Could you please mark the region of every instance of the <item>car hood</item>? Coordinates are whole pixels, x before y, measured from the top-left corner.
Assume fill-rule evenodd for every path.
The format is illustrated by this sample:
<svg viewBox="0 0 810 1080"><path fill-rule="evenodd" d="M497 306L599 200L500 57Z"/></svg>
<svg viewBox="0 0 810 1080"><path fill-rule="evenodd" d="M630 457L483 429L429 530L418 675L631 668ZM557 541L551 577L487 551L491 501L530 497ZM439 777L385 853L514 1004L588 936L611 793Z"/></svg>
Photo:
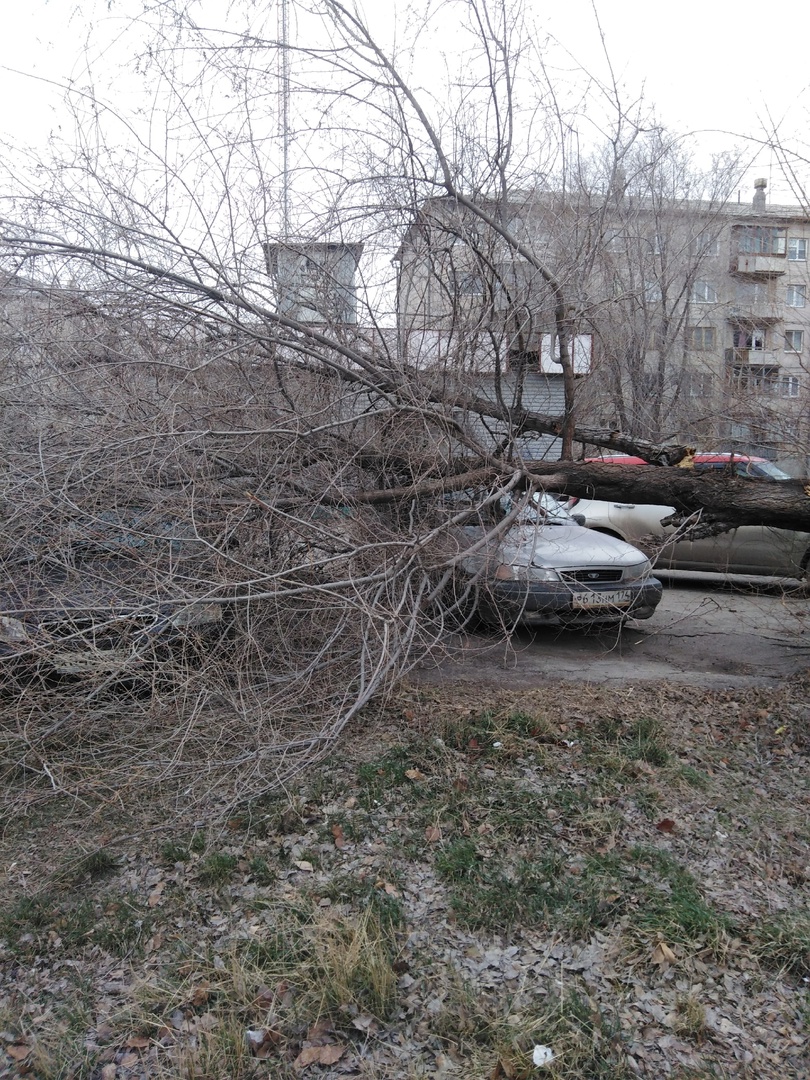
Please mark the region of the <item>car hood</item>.
<svg viewBox="0 0 810 1080"><path fill-rule="evenodd" d="M616 538L573 524L516 526L511 529L498 547L498 560L514 565L531 565L556 569L589 567L595 565L621 567L637 564L647 558L640 550Z"/></svg>

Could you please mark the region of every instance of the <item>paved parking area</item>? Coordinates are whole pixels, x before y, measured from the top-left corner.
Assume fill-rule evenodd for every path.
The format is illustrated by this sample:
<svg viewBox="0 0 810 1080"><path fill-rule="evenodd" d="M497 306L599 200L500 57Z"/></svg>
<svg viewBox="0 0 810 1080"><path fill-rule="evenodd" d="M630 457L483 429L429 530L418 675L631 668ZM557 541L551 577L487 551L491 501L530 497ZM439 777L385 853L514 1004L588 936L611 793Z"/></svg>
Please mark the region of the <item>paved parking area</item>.
<svg viewBox="0 0 810 1080"><path fill-rule="evenodd" d="M552 678L582 682L619 683L656 679L716 686L775 682L810 668L810 601L800 590L750 583L728 584L665 579L665 595L652 619L629 626L621 632L599 634L553 629L518 632L508 643L494 635L478 634L453 639L435 660L422 666L417 675L418 681L489 681L515 686L536 684L538 680Z"/></svg>

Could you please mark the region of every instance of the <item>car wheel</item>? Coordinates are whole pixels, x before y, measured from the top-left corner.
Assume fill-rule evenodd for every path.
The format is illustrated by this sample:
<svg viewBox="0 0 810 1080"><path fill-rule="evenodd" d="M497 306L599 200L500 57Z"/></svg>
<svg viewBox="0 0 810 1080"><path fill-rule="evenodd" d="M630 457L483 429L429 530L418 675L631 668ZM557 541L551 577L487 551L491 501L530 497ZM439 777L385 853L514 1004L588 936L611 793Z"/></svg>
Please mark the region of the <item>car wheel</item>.
<svg viewBox="0 0 810 1080"><path fill-rule="evenodd" d="M609 529L603 528L593 528L591 531L600 533L604 535L609 536L615 539L624 541L625 538L620 535L616 532Z"/></svg>

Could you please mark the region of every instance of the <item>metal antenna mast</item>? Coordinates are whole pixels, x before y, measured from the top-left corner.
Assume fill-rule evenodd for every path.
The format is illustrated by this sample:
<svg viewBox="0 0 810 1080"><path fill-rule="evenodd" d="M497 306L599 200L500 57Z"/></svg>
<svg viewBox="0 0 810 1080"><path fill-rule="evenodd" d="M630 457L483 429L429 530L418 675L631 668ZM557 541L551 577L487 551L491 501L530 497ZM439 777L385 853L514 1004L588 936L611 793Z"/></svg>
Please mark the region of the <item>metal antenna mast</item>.
<svg viewBox="0 0 810 1080"><path fill-rule="evenodd" d="M288 241L290 234L289 150L290 78L288 0L280 0L280 29L281 51L280 61L281 101L280 119L281 127L282 159L282 226L281 241Z"/></svg>

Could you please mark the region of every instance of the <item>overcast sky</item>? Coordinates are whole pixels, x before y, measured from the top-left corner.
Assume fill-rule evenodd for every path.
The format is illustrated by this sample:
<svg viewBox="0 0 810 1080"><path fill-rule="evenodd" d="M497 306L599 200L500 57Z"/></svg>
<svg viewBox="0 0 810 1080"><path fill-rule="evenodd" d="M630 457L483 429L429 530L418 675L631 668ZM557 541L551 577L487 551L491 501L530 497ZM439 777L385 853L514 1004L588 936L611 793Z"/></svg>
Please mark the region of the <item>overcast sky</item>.
<svg viewBox="0 0 810 1080"><path fill-rule="evenodd" d="M791 136L803 137L808 106L806 53L810 32L810 5L795 3L774 7L737 0L679 0L679 4L652 4L647 0L597 0L597 7L615 74L631 97L642 91L656 107L659 121L678 130L699 132L703 151L722 150L748 136L759 136L768 114ZM59 82L77 71L92 22L112 18L111 26L121 26L142 8L140 0L113 0L110 17L106 0L26 0L5 5L0 43L0 66ZM61 113L58 101L40 85L10 71L0 69L0 90L4 104L0 125L16 139L43 142L59 125ZM535 0L531 6L547 28L581 65L604 77L606 69L590 0L565 0L564 4ZM749 176L766 175L775 201L791 201L787 188L780 183L769 154L760 155ZM100 81L107 81L103 54L97 61ZM378 14L384 0L372 4ZM398 0L386 0L393 9Z"/></svg>
<svg viewBox="0 0 810 1080"><path fill-rule="evenodd" d="M735 141L732 136L758 137L769 114L788 133L804 138L808 123L810 70L807 63L807 43L810 36L810 5L794 2L772 5L746 0L681 0L676 4L654 4L646 0L602 0L596 4L614 69L629 91L642 87L648 100L656 104L660 121L684 131L702 132L701 143L706 148L722 149ZM568 0L549 16L549 29L587 65L600 63L600 49L591 0ZM770 154L763 154L758 163L759 174L770 178ZM535 0L541 11L545 4Z"/></svg>

